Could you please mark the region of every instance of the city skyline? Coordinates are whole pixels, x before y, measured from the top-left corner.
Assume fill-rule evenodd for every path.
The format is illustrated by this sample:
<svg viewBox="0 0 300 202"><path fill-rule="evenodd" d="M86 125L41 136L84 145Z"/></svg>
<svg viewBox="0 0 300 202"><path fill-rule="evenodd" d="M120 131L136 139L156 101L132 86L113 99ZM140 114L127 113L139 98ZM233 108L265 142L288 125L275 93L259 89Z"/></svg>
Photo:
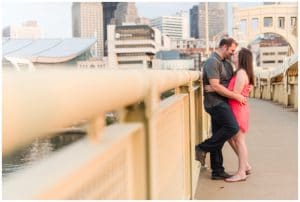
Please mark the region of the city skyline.
<svg viewBox="0 0 300 202"><path fill-rule="evenodd" d="M2 21L2 29L7 26L14 25L19 25L29 20L36 20L42 31L41 36L43 38L68 38L72 37L72 21L71 10L72 2L63 2L59 3L55 2L48 3L32 2L24 2L20 3L12 2L4 2L2 5L3 16L5 16ZM156 2L152 3L146 2L136 2L136 6L140 17L153 18L160 16L167 15L173 15L180 11L189 11L193 6L198 4L198 2L188 2L184 3L180 2L172 2L172 7L170 7L170 2L162 2L164 3ZM243 7L259 5L263 2L252 2L250 3L240 3L239 6ZM231 13L232 12L228 12L228 31L231 35L232 18ZM228 4L228 10L230 10L232 6L232 2ZM55 15L51 14L55 11Z"/></svg>

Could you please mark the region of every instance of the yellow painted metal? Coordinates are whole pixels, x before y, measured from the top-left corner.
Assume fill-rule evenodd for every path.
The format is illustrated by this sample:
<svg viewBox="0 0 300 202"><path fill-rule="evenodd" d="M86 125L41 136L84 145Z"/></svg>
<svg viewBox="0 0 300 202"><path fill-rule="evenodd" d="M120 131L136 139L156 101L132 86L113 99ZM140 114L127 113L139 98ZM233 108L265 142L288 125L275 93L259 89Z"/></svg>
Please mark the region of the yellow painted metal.
<svg viewBox="0 0 300 202"><path fill-rule="evenodd" d="M47 159L41 162L36 163L32 166L21 171L7 178L3 181L3 198L6 199L99 199L145 199L147 194L146 185L146 179L145 154L146 150L145 143L145 132L142 124L137 123L133 124L116 124L105 128L103 132L103 137L101 143L93 144L86 138L71 145L59 152L52 155Z"/></svg>
<svg viewBox="0 0 300 202"><path fill-rule="evenodd" d="M186 71L160 71L120 70L98 70L54 71L21 72L4 72L3 78L3 154L10 152L18 147L31 141L37 136L52 134L60 129L77 123L82 120L91 120L106 112L126 106L143 100L148 92L155 86L159 92L167 90L189 81L194 74L193 79L199 77L199 73L195 71L192 75Z"/></svg>
<svg viewBox="0 0 300 202"><path fill-rule="evenodd" d="M42 137L68 126L84 120L88 122L88 132L94 141L84 140L74 144L32 167L11 176L4 181L4 198L19 199L189 199L193 198L199 167L194 159L194 147L209 131L208 117L203 110L201 85L193 87L193 82L200 80L200 73L188 71L144 71L136 70L80 71L37 71L33 74L25 73L5 73L3 81L4 113L3 154L6 155L37 137ZM112 110L122 111L121 120L124 124L105 127L104 123L103 114ZM178 93L162 101L158 97L165 91L178 88ZM137 121L141 124L132 125L127 122ZM25 186L30 180L31 186ZM44 177L51 173L51 178ZM145 106L140 105L144 102Z"/></svg>
<svg viewBox="0 0 300 202"><path fill-rule="evenodd" d="M253 91L250 96L261 99L265 99L274 101L279 103L285 106L291 106L297 110L298 108L298 62L297 53L285 60L283 64L277 68L268 70L269 71L256 70L255 74L256 80L256 84L254 87Z"/></svg>
<svg viewBox="0 0 300 202"><path fill-rule="evenodd" d="M100 114L128 105L143 99L149 87L148 80L144 78L143 72L137 71L76 71L37 71L33 73L27 72L12 72L4 73L3 78L3 153L11 151L17 147L29 142L39 136L55 132L61 128L69 126L83 120L88 120L92 119Z"/></svg>

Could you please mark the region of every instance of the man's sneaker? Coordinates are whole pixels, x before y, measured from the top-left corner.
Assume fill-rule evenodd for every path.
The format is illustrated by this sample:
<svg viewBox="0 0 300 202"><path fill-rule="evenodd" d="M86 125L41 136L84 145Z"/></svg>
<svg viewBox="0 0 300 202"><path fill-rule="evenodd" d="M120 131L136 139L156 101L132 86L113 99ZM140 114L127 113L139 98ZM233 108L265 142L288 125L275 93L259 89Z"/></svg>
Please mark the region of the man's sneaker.
<svg viewBox="0 0 300 202"><path fill-rule="evenodd" d="M196 150L195 156L197 161L200 161L201 165L204 166L205 166L205 164L206 152L198 148L194 149Z"/></svg>
<svg viewBox="0 0 300 202"><path fill-rule="evenodd" d="M216 174L212 174L211 179L214 180L223 180L227 178L231 178L229 177L233 176L225 172L221 172L223 173Z"/></svg>

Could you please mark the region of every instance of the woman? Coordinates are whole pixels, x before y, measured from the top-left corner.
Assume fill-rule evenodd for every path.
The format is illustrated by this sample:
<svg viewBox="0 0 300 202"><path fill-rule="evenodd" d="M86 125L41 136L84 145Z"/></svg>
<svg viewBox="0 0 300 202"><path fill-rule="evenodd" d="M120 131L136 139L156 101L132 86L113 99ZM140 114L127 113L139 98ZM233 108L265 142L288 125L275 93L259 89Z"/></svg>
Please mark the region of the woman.
<svg viewBox="0 0 300 202"><path fill-rule="evenodd" d="M238 156L239 165L238 170L232 177L224 179L227 182L236 182L246 180L248 174L250 174L251 167L248 162L248 154L247 147L245 142L246 134L248 130L249 114L249 108L247 103L243 105L235 100L229 99L228 102L239 125L240 131L233 138L229 140L230 145ZM233 62L237 68L229 84L228 89L241 94L248 98L250 91L251 87L254 83L253 66L253 59L251 51L243 47L240 51L233 56Z"/></svg>

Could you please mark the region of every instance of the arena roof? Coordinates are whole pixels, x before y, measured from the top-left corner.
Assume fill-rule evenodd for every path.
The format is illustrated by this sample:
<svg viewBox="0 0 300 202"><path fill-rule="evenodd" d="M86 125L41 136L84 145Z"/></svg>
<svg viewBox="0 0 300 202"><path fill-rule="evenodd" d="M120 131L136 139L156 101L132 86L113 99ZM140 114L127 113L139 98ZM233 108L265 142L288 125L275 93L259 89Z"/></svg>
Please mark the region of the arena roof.
<svg viewBox="0 0 300 202"><path fill-rule="evenodd" d="M65 62L71 60L86 51L95 43L96 43L96 39L90 38L80 38L58 39L14 39L2 38L2 57L8 57L25 58L29 60L34 63L58 63Z"/></svg>

